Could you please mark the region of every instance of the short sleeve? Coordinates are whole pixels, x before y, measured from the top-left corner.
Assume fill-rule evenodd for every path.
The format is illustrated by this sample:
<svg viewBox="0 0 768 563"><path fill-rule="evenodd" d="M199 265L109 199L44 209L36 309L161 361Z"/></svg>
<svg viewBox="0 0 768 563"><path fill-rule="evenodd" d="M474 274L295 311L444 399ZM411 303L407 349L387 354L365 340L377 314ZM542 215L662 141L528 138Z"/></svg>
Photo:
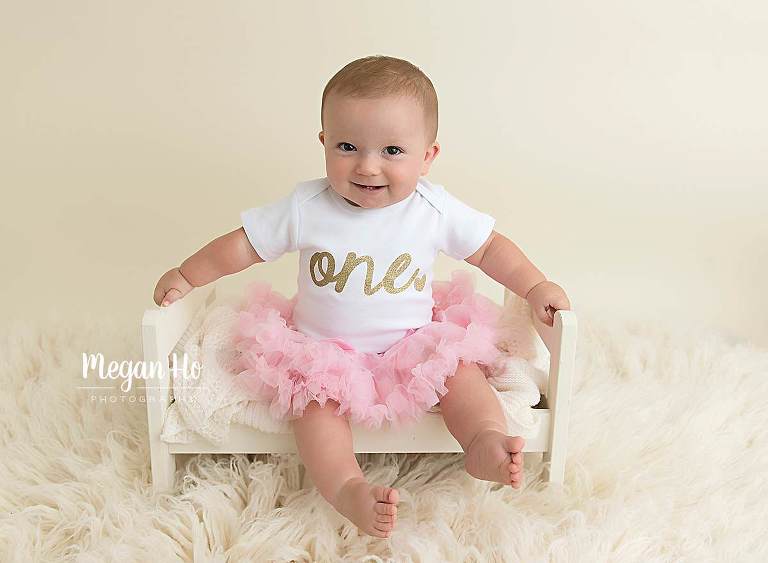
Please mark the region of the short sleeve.
<svg viewBox="0 0 768 563"><path fill-rule="evenodd" d="M300 224L299 211L295 189L291 194L273 203L261 207L251 208L241 212L242 225L249 241L260 257L265 261L274 261L285 253L297 250Z"/></svg>
<svg viewBox="0 0 768 563"><path fill-rule="evenodd" d="M445 190L445 198L443 204L443 210L441 232L441 245L440 250L446 254L458 260L464 260L476 252L485 242L492 233L495 223L495 218L479 211L467 205Z"/></svg>

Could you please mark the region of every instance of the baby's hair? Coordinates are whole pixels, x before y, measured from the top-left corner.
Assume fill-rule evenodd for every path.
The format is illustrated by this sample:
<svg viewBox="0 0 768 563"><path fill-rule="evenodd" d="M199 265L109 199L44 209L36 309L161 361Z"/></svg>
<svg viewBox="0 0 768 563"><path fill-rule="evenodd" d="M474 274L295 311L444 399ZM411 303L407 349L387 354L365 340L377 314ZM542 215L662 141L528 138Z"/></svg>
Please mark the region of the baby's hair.
<svg viewBox="0 0 768 563"><path fill-rule="evenodd" d="M394 95L410 95L423 107L429 145L436 141L438 126L438 102L436 92L430 79L416 66L406 60L382 55L374 55L358 59L347 64L334 75L325 86L322 97L321 110L321 124L324 129L323 112L327 96L332 92L339 95L363 98L376 98Z"/></svg>

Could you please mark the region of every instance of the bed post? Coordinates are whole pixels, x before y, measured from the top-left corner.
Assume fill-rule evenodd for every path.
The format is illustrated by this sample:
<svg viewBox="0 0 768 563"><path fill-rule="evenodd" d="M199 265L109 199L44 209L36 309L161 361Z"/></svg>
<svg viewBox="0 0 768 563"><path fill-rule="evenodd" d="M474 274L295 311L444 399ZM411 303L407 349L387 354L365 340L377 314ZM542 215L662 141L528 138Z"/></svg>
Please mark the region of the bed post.
<svg viewBox="0 0 768 563"><path fill-rule="evenodd" d="M206 286L194 289L190 293L166 307L157 307L145 311L142 321L142 338L144 358L148 365L159 364L158 379L146 379L145 392L148 422L148 429L153 487L154 492L169 492L173 489L176 467L174 454L170 452L169 445L160 439L167 410L170 404L172 381L170 375L169 356L195 316L213 303L216 297L216 284L212 283Z"/></svg>
<svg viewBox="0 0 768 563"><path fill-rule="evenodd" d="M168 445L161 440L160 436L164 421L164 415L169 404L170 389L163 386L171 387L168 367L168 357L161 352L162 344L160 325L161 310L147 310L144 314L142 324L142 338L144 359L148 366L158 363L160 367L157 379L146 379L145 395L148 424L148 433L153 493L170 492L173 488L176 465L174 456L170 453Z"/></svg>
<svg viewBox="0 0 768 563"><path fill-rule="evenodd" d="M543 472L544 481L560 484L564 482L564 477L573 376L575 368L575 352L577 337L577 318L572 310L559 310L555 312L552 327L542 323L531 309L531 321L536 331L549 351L550 358L544 407L549 413L549 434L548 447L543 451L542 461L545 465ZM504 294L504 304L506 307L510 300L515 298L515 294L505 287Z"/></svg>
<svg viewBox="0 0 768 563"><path fill-rule="evenodd" d="M572 387L575 359L575 355L577 323L575 314L568 310L559 310L555 312L552 327L545 325L532 313L534 325L550 352L550 361L546 402L551 415L549 448L544 452L542 461L549 464L548 469L545 465L543 474L544 480L562 485L564 478Z"/></svg>

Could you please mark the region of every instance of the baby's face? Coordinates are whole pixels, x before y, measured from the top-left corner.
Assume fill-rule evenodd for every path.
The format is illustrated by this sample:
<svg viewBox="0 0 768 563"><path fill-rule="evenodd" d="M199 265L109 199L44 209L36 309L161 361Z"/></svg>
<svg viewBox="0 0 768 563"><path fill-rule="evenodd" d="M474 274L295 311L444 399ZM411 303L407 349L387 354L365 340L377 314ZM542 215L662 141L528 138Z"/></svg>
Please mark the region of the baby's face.
<svg viewBox="0 0 768 563"><path fill-rule="evenodd" d="M325 99L324 131L319 132L319 138L325 149L326 171L332 188L351 203L366 208L379 208L394 204L406 198L415 190L419 177L427 174L432 162L440 150L439 143L428 145L425 121L422 108L414 98L405 96L365 99L331 95ZM371 189L362 186L383 186Z"/></svg>

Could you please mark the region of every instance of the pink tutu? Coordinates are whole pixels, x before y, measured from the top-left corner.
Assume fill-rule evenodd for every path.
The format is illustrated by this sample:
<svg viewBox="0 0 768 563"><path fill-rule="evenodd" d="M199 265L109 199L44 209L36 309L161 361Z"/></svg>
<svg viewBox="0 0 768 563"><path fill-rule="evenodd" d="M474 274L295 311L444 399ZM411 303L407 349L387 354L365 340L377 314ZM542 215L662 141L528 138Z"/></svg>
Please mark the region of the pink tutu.
<svg viewBox="0 0 768 563"><path fill-rule="evenodd" d="M448 392L445 381L455 373L460 360L477 363L488 377L491 368L500 358L501 352L496 346L501 307L475 291L471 274L462 270L455 270L450 281L432 281L434 306L431 323L411 330L382 354L359 352L344 342L334 339L318 340L295 330L292 325L292 313L296 298L288 299L272 290L267 282L253 282L247 289L247 305L240 313L234 336L236 349L240 352L237 381L252 400L269 402L271 415L280 420L291 420L300 417L310 401L316 400L323 407L329 398L340 403L335 414L348 416L351 422L375 429L387 422L396 427L417 421Z"/></svg>

